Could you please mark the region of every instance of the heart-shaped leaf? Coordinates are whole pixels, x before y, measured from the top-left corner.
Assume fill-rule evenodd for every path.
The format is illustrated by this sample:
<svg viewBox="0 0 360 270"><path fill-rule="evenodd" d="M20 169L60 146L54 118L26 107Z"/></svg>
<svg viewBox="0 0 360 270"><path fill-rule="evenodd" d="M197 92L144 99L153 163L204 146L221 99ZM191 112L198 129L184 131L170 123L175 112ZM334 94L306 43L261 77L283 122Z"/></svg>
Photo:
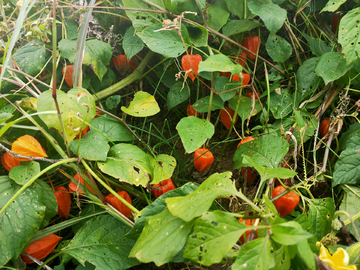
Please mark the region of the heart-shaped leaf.
<svg viewBox="0 0 360 270"><path fill-rule="evenodd" d="M122 106L121 109L125 113L135 117L146 117L151 116L157 114L160 110L160 109L154 97L146 92L140 91L139 91L134 95L134 100L130 102L128 108Z"/></svg>
<svg viewBox="0 0 360 270"><path fill-rule="evenodd" d="M60 108L61 116L66 135L69 141L73 140L79 132L85 121L89 124L95 116L95 102L92 95L86 90L80 87L76 87L66 93L59 90L56 91L58 104ZM37 104L38 108L38 112L48 112L45 114L39 114L39 116L44 123L50 128L54 128L61 132L62 131L58 116L56 113L56 108L54 100L52 96L52 90L48 90L39 95Z"/></svg>

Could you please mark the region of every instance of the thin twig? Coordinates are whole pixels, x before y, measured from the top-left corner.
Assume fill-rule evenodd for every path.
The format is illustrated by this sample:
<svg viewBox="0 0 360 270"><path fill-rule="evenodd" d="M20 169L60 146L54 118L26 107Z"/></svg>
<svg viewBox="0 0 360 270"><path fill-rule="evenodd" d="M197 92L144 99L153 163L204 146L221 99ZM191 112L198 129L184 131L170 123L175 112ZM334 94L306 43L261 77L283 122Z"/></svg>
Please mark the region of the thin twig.
<svg viewBox="0 0 360 270"><path fill-rule="evenodd" d="M316 133L315 131L314 142L313 154L314 164L314 177L316 177L317 173L317 166L316 153L317 137L319 133L320 123L321 119L325 106L326 101L328 96L330 92L331 87L333 83L331 81L331 85L328 88L328 90L324 98L324 100L322 104L318 119Z"/></svg>
<svg viewBox="0 0 360 270"><path fill-rule="evenodd" d="M17 158L24 158L34 160L44 161L52 163L54 163L65 159L49 159L41 157L39 157L25 156L14 152L9 149L2 144L0 142L0 148L4 150L13 156Z"/></svg>

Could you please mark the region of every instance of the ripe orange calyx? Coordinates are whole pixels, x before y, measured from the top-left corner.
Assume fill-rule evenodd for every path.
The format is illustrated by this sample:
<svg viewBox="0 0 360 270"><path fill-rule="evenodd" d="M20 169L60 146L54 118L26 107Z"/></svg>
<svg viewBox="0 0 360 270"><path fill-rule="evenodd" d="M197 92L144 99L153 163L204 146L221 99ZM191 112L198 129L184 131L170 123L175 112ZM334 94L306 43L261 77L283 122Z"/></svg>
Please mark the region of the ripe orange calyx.
<svg viewBox="0 0 360 270"><path fill-rule="evenodd" d="M1 162L4 168L8 171L9 171L14 167L21 165L20 161L16 158L7 152L5 152L1 158Z"/></svg>
<svg viewBox="0 0 360 270"><path fill-rule="evenodd" d="M199 54L193 55L191 54L187 55L187 54L182 57L182 61L181 61L183 69L187 74L188 78L189 77L193 82L198 74L199 64L202 60L201 56Z"/></svg>
<svg viewBox="0 0 360 270"><path fill-rule="evenodd" d="M73 87L73 65L67 65L65 69L65 66L62 71L62 73L66 82L67 83L69 87Z"/></svg>
<svg viewBox="0 0 360 270"><path fill-rule="evenodd" d="M112 194L110 193L105 197L106 201L119 211L121 213L128 218L131 216L131 209L129 208L122 202ZM132 204L132 201L129 194L125 191L118 191L117 194L121 197L125 199L129 204Z"/></svg>
<svg viewBox="0 0 360 270"><path fill-rule="evenodd" d="M69 192L76 192L77 188L77 184L76 184L72 181L68 184ZM81 174L77 173L73 177L82 184L84 185L84 178L79 175ZM86 183L86 188L94 194L96 194L94 190ZM84 194L84 193L79 187L79 194Z"/></svg>
<svg viewBox="0 0 360 270"><path fill-rule="evenodd" d="M290 214L298 204L300 200L300 196L299 195L292 191L291 192L281 197L274 201L273 202L276 208L282 217L283 217ZM280 185L275 188L272 192L272 196L273 198L279 195L285 191L287 190L284 187Z"/></svg>
<svg viewBox="0 0 360 270"><path fill-rule="evenodd" d="M259 44L259 48L261 45L261 39L257 36L253 36L255 37L249 37L243 38L242 43L243 46L248 49L252 52L256 54L257 52L258 42ZM253 60L257 57L253 54L249 52L245 51L246 56Z"/></svg>
<svg viewBox="0 0 360 270"><path fill-rule="evenodd" d="M58 204L58 208L57 215L68 218L69 213L71 208L71 197L69 191L63 186L59 186L55 188L54 194L56 198Z"/></svg>
<svg viewBox="0 0 360 270"><path fill-rule="evenodd" d="M151 191L153 195L157 198L161 196L163 194L171 190L175 189L175 187L171 179L170 178L165 180L164 180L158 183L159 184L155 184L151 187L153 187Z"/></svg>
<svg viewBox="0 0 360 270"><path fill-rule="evenodd" d="M193 163L196 170L200 172L208 169L212 164L214 160L214 157L211 151L207 149L203 148L200 148L196 150L194 156L194 161Z"/></svg>
<svg viewBox="0 0 360 270"><path fill-rule="evenodd" d="M39 260L43 259L44 258L48 255L54 250L58 243L62 238L54 234L50 234L50 235L44 237L40 239L29 244L29 246L23 251L26 253L30 255ZM29 264L34 263L34 261L23 255L21 255L21 256L25 263Z"/></svg>

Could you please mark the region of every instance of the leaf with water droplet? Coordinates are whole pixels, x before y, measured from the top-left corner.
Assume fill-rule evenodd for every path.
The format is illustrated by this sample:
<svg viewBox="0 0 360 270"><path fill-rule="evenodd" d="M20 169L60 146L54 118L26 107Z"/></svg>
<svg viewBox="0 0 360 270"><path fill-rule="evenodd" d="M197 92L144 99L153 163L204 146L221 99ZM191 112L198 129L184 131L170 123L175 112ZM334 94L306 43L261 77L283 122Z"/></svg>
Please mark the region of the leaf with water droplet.
<svg viewBox="0 0 360 270"><path fill-rule="evenodd" d="M0 265L5 265L10 259L18 257L26 247L30 239L38 230L44 218L46 208L43 202L43 190L39 184L35 182L34 184L27 188L9 205L0 217ZM21 186L17 184L7 176L0 176L0 209L2 209L12 196L19 190Z"/></svg>

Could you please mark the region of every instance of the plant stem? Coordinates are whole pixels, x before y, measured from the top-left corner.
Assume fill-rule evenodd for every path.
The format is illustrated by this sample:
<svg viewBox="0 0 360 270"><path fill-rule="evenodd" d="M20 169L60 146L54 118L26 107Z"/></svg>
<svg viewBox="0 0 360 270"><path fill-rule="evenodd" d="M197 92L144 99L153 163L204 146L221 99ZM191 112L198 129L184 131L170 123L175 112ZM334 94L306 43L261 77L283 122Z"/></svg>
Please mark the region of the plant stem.
<svg viewBox="0 0 360 270"><path fill-rule="evenodd" d="M88 172L90 172L91 175L104 187L112 194L124 204L134 212L138 215L141 212L138 210L123 198L120 196L109 186L94 172L84 160L81 160L82 163Z"/></svg>
<svg viewBox="0 0 360 270"><path fill-rule="evenodd" d="M118 91L131 84L140 78L147 64L150 60L154 54L152 51L149 51L142 61L141 63L134 72L119 82L99 92L94 95L94 98L100 100L114 94Z"/></svg>
<svg viewBox="0 0 360 270"><path fill-rule="evenodd" d="M57 99L56 79L57 55L57 39L56 18L56 9L57 1L55 0L53 2L53 10L52 31L52 46L53 46L52 50L53 65L52 92L52 96L54 100L57 113L59 122L63 135L64 142L66 147L67 151L69 157L73 157L72 156L69 146L69 143L65 129L62 119L61 113Z"/></svg>

